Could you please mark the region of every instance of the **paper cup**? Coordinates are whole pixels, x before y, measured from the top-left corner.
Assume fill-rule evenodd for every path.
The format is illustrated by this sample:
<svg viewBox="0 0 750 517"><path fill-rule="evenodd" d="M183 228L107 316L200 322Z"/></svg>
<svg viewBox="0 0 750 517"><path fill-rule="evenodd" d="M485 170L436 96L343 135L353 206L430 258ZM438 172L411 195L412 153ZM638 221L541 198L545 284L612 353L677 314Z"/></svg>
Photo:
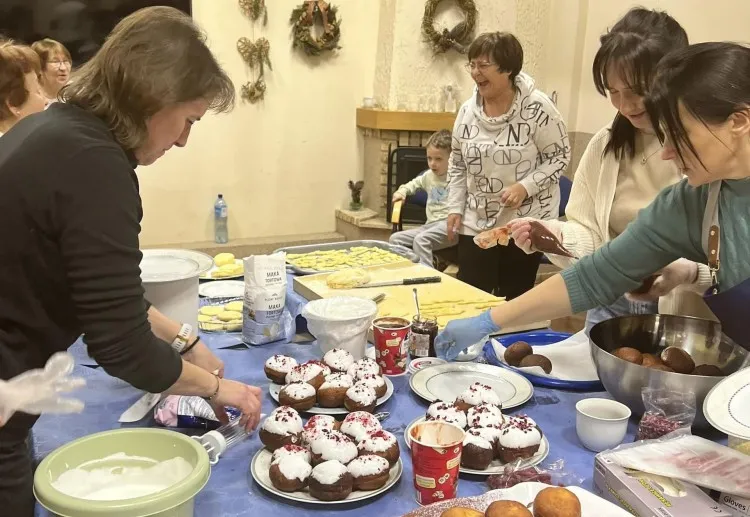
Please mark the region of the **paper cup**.
<svg viewBox="0 0 750 517"><path fill-rule="evenodd" d="M456 497L463 442L465 434L464 430L452 424L438 421L425 421L415 425L410 429L411 451L414 475L414 485L416 492L416 500L421 505L426 505L447 499L452 499Z"/></svg>
<svg viewBox="0 0 750 517"><path fill-rule="evenodd" d="M410 322L404 318L386 317L374 319L373 326L376 360L380 366L383 374L388 375L402 375L406 370L408 361L407 350L407 341L410 329Z"/></svg>

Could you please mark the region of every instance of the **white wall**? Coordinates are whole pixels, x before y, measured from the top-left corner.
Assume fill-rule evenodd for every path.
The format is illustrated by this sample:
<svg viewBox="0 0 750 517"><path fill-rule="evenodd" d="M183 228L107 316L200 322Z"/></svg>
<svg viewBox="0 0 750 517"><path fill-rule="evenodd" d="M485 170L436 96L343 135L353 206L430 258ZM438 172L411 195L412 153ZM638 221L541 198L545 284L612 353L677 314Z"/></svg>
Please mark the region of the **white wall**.
<svg viewBox="0 0 750 517"><path fill-rule="evenodd" d="M591 65L599 45L599 36L630 8L636 6L665 10L677 20L686 30L691 43L719 40L750 41L750 1L737 0L653 0L629 1L591 0L588 4L584 36L583 63L580 72L580 92L573 124L569 124L569 129L593 133L612 120L615 112L608 100L598 94L594 87L591 76ZM571 39L576 36L575 28L570 34Z"/></svg>

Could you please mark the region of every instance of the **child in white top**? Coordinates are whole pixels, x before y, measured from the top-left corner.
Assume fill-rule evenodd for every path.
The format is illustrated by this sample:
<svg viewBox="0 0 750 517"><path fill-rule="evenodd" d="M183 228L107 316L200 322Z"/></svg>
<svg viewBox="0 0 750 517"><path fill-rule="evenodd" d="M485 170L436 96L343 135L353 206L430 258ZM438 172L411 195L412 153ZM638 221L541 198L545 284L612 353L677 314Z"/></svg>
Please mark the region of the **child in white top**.
<svg viewBox="0 0 750 517"><path fill-rule="evenodd" d="M428 198L426 206L427 221L424 226L395 233L389 239L391 244L404 246L413 249L421 263L429 267L433 267L433 252L453 245L448 238L446 221L448 214L448 204L447 177L448 165L451 148L451 132L447 130L442 130L431 135L426 146L427 157L429 169L419 176L398 188L392 198L394 203L414 194L419 189L426 191Z"/></svg>

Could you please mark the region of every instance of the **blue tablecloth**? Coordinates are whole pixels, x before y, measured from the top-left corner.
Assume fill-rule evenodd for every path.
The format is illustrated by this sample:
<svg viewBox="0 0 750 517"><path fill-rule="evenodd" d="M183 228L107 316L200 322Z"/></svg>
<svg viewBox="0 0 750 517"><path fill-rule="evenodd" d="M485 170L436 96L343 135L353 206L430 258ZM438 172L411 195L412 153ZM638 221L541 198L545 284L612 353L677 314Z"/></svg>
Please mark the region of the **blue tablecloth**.
<svg viewBox="0 0 750 517"><path fill-rule="evenodd" d="M79 394L87 406L83 414L62 416L43 415L33 429L33 456L37 462L57 447L88 434L120 427L118 416L143 394L118 379L108 376L102 369L85 366L94 364L79 341L71 349L77 360L76 373L87 377L87 388ZM262 445L255 432L247 441L227 451L213 471L209 483L196 499L196 516L247 517L296 514L302 516L322 515L332 507L324 505L299 505L270 495L249 478L249 462ZM592 489L593 454L581 446L575 433L575 403L591 396L608 397L605 392L585 393L535 388L534 396L528 403L510 413L527 413L540 425L551 445L546 463L563 458L567 470L580 477L583 488ZM394 396L377 411L389 411L390 417L383 422L384 427L399 438L404 466L403 477L394 488L378 497L359 504L336 506L336 513L345 516L362 515L362 507L367 505L367 513L384 517L399 516L417 507L414 497L411 462L403 440L404 430L410 422L424 414L427 404L410 391L407 376L391 377L395 391ZM206 334L204 340L224 362L227 377L263 387L268 385L262 366L266 359L273 354L287 354L302 361L321 356L316 342L304 344L279 343L256 347L233 346L241 343L239 334ZM462 476L459 486L459 496L477 495L486 492L485 478ZM268 415L277 405L266 391L262 411ZM287 301L300 309L305 301L291 291ZM632 441L637 424L631 420L625 441ZM150 418L133 425L140 426L155 425ZM37 516L50 515L38 507ZM200 434L194 430L187 434Z"/></svg>

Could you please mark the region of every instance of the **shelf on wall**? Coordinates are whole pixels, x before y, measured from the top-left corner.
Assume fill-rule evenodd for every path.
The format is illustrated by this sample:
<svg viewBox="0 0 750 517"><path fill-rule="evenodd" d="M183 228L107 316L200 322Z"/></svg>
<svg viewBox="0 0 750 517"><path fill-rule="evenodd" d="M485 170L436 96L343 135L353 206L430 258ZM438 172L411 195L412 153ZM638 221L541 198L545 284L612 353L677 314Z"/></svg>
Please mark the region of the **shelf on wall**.
<svg viewBox="0 0 750 517"><path fill-rule="evenodd" d="M452 130L457 115L452 113L391 111L363 108L358 108L356 122L358 127L368 129L402 131L418 131L429 132L444 129Z"/></svg>

